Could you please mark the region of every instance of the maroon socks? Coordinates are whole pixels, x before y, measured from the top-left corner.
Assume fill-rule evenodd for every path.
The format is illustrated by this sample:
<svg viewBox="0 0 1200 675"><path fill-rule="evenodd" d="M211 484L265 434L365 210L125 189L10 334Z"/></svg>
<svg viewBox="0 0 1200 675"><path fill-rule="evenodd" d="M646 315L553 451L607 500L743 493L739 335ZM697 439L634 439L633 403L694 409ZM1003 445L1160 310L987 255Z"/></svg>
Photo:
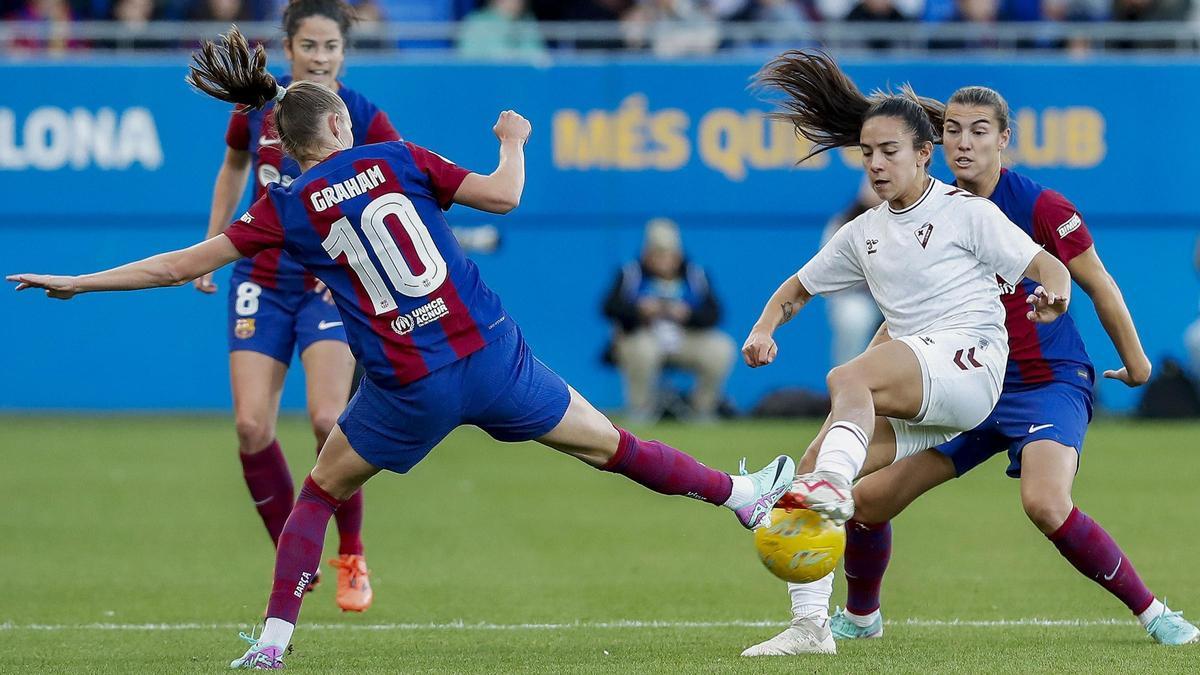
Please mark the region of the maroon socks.
<svg viewBox="0 0 1200 675"><path fill-rule="evenodd" d="M274 580L267 608L267 616L281 619L295 625L306 587L320 564L325 532L330 519L339 505L338 501L323 491L310 477L306 477L295 505L278 541Z"/></svg>
<svg viewBox="0 0 1200 675"><path fill-rule="evenodd" d="M273 440L265 449L253 454L239 454L245 480L256 508L273 542L278 545L279 537L293 505L294 493L294 484L288 467L277 440Z"/></svg>
<svg viewBox="0 0 1200 675"><path fill-rule="evenodd" d="M683 495L721 506L729 499L732 489L732 480L729 475L707 467L688 455L661 442L641 440L626 430L617 427L620 437L617 452L601 470L620 474L660 494L673 495Z"/></svg>
<svg viewBox="0 0 1200 675"><path fill-rule="evenodd" d="M844 562L844 569L847 586L846 608L850 613L860 616L866 616L880 608L880 594L882 581L889 563L892 544L892 533L890 522L878 524L866 524L853 519L846 523L847 539Z"/></svg>
<svg viewBox="0 0 1200 675"><path fill-rule="evenodd" d="M1115 542L1102 527L1077 508L1074 508L1062 526L1048 537L1060 552L1080 573L1098 583L1124 603L1135 614L1140 614L1153 604L1154 597L1141 580L1130 561Z"/></svg>
<svg viewBox="0 0 1200 675"><path fill-rule="evenodd" d="M361 535L363 519L363 495L361 489L356 492L339 507L334 516L336 521L339 534L339 555L362 555L364 551ZM318 457L322 447L320 443L317 448Z"/></svg>

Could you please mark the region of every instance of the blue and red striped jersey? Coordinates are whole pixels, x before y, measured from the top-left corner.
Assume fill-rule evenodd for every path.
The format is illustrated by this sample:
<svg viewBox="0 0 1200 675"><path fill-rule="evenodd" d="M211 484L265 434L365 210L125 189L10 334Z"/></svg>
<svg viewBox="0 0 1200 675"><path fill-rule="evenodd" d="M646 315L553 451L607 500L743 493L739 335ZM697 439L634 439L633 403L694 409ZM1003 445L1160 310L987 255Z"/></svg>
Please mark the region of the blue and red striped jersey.
<svg viewBox="0 0 1200 675"><path fill-rule="evenodd" d="M1006 389L1055 381L1072 383L1090 391L1094 382L1094 370L1080 334L1069 312L1052 323L1040 324L1028 320L1026 298L1038 285L1027 277L1013 287L998 279L1002 289L1001 298L1005 308L1010 353L1004 385ZM1003 168L1000 179L990 198L1010 220L1026 231L1035 242L1066 265L1073 259L1093 246L1093 239L1078 209L1064 196L1012 171Z"/></svg>
<svg viewBox="0 0 1200 675"><path fill-rule="evenodd" d="M292 159L283 154L273 122L274 104L273 100L260 110L235 111L232 115L226 132L226 145L233 149L251 152L252 181L254 188L252 202L262 197L267 187L273 184L289 185L300 173L299 165ZM313 287L313 277L281 250L267 250L252 259L239 261L235 267L235 273L264 287L286 290L305 290ZM340 84L338 94L345 103L350 114L355 146L401 139L386 114L364 96ZM291 76L277 78L280 85L287 86L291 81Z"/></svg>
<svg viewBox="0 0 1200 675"><path fill-rule="evenodd" d="M465 256L443 214L469 172L419 146L402 141L367 145L335 153L286 186L276 184L224 233L247 258L280 247L327 285L344 321L352 352L376 385L395 389L478 350L515 327L495 293L485 285L475 264Z"/></svg>

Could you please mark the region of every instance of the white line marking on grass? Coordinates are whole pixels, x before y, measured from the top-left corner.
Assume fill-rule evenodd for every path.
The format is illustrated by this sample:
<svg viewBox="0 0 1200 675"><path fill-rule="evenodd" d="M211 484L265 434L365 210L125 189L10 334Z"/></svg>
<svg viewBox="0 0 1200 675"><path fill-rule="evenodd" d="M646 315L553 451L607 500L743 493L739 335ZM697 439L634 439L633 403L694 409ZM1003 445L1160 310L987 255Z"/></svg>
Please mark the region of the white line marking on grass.
<svg viewBox="0 0 1200 675"><path fill-rule="evenodd" d="M550 631L582 629L654 629L745 627L767 628L784 626L784 622L773 620L683 621L643 621L639 620L581 621L562 623L512 623L514 624L459 621L438 623L386 623L372 624L332 623L300 624L301 629L363 631ZM1019 627L1087 627L1136 624L1132 619L1066 619L1028 618L985 620L957 619L910 619L885 621L886 625L916 627L967 627L990 628ZM7 622L0 624L0 631L56 631L75 630L151 632L156 631L208 630L236 630L249 628L247 623L142 623L18 624Z"/></svg>

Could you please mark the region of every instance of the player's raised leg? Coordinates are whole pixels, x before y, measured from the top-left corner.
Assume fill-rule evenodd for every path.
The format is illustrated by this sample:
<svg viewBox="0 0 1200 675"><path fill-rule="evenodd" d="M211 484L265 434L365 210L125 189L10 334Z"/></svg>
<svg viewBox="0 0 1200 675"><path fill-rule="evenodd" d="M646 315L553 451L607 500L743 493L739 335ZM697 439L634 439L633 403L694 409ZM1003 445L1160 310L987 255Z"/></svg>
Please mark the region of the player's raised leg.
<svg viewBox="0 0 1200 675"><path fill-rule="evenodd" d="M806 506L839 523L847 521L855 512L850 484L857 476L871 472L863 470L870 458L871 470L893 463L897 455L894 434L884 416L901 419L912 419L921 414L924 394L922 367L912 348L898 339L875 346L849 362L830 371L827 381L831 397L831 412L810 470L803 461L793 491ZM872 442L878 433L893 434L891 438Z"/></svg>
<svg viewBox="0 0 1200 675"><path fill-rule="evenodd" d="M346 343L340 339L322 339L302 348L301 357L306 375L308 413L317 441L318 453L347 403L355 362ZM339 536L338 558L329 562L338 570L336 602L343 611L364 611L371 606L373 598L361 535L363 519L363 495L361 489L347 499L335 513ZM334 307L326 304L317 296L309 302L328 310L329 317L316 322L317 330L327 333L340 330L341 322Z"/></svg>
<svg viewBox="0 0 1200 675"><path fill-rule="evenodd" d="M1035 440L1025 446L1021 454L1021 495L1024 508L1031 521L1046 535L1067 561L1085 576L1096 582L1127 606L1154 640L1163 644L1176 645L1200 642L1200 630L1185 620L1179 612L1173 612L1150 592L1123 551L1102 527L1074 505L1071 498L1071 489L1078 461L1078 454L1075 449L1050 440Z"/></svg>
<svg viewBox="0 0 1200 675"><path fill-rule="evenodd" d="M245 481L255 506L273 543L277 543L294 501L294 485L289 469L276 437L276 421L287 365L276 359L259 352L239 350L230 353L230 372L239 455Z"/></svg>
<svg viewBox="0 0 1200 675"><path fill-rule="evenodd" d="M781 455L756 474L734 476L709 468L689 455L659 441L640 439L628 431L616 427L574 389L569 389L570 401L566 412L556 427L536 440L548 446L577 458L601 470L621 474L660 494L686 496L732 509L745 527L753 528L759 525L791 483L796 468L792 459Z"/></svg>
<svg viewBox="0 0 1200 675"><path fill-rule="evenodd" d="M337 508L380 470L361 457L352 447L340 427L334 426L312 472L305 480L295 506L288 518L278 545L273 585L268 604L266 624L262 633L243 656L231 663L231 667L281 667L281 659L292 636L304 596L304 588L319 566L327 525Z"/></svg>

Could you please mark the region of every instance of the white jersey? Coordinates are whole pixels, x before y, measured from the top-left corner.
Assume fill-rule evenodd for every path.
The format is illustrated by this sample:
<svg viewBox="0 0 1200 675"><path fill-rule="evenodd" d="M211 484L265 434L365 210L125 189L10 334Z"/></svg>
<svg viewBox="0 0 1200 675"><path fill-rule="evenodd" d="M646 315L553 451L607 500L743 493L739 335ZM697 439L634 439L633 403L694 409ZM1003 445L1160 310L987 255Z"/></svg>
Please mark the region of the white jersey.
<svg viewBox="0 0 1200 675"><path fill-rule="evenodd" d="M1019 283L1031 261L1041 248L990 201L934 179L920 199L907 209L895 212L886 201L846 224L796 275L809 293L824 294L844 289L865 280L888 325L892 338L944 331L968 331L994 340L1007 352L1007 333L1004 327L1005 312L1000 299L996 276L1013 285Z"/></svg>

